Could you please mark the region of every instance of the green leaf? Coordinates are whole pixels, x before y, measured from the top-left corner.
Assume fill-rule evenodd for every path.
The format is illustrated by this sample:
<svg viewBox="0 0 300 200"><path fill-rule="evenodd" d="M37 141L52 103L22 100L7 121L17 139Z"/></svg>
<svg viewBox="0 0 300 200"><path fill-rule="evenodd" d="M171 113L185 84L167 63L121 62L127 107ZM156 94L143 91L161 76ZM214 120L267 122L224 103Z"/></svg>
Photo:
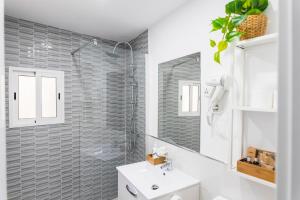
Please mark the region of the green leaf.
<svg viewBox="0 0 300 200"><path fill-rule="evenodd" d="M212 21L212 25L213 29L212 27L212 32L215 31L220 30L225 24L227 20L226 18L222 18L220 17Z"/></svg>
<svg viewBox="0 0 300 200"><path fill-rule="evenodd" d="M215 52L214 57L214 61L220 64L220 52L218 51L219 52Z"/></svg>
<svg viewBox="0 0 300 200"><path fill-rule="evenodd" d="M262 13L263 12L258 9L251 9L245 14L248 15L257 15Z"/></svg>
<svg viewBox="0 0 300 200"><path fill-rule="evenodd" d="M263 12L264 11L265 11L269 4L268 0L258 0L259 2L258 3L258 7L257 7L259 10Z"/></svg>
<svg viewBox="0 0 300 200"><path fill-rule="evenodd" d="M221 31L223 34L226 33L227 28L225 27L223 27Z"/></svg>
<svg viewBox="0 0 300 200"><path fill-rule="evenodd" d="M211 47L215 47L216 46L216 42L214 40L210 40L210 45Z"/></svg>
<svg viewBox="0 0 300 200"><path fill-rule="evenodd" d="M231 42L235 39L240 37L243 33L235 31L231 32L230 31L227 35L226 33L226 37L225 37L227 42Z"/></svg>
<svg viewBox="0 0 300 200"><path fill-rule="evenodd" d="M226 14L230 15L231 14L235 13L236 11L236 1L234 1L236 0L232 1L226 4L225 9Z"/></svg>
<svg viewBox="0 0 300 200"><path fill-rule="evenodd" d="M238 1L239 2L242 2L241 14L248 14L251 9L252 11L249 13L254 14L259 14L263 12L268 6L269 4L268 0L236 0L236 5ZM254 12L252 9L253 9L257 10ZM259 13L258 11L259 9Z"/></svg>
<svg viewBox="0 0 300 200"><path fill-rule="evenodd" d="M228 24L228 32L232 32L236 26L232 23L232 19Z"/></svg>
<svg viewBox="0 0 300 200"><path fill-rule="evenodd" d="M262 11L265 10L268 5L268 0L231 0L230 2L226 4L225 9L226 14L229 15L234 14L241 15L245 14L251 9L258 9Z"/></svg>
<svg viewBox="0 0 300 200"><path fill-rule="evenodd" d="M242 9L243 9L243 5L245 0L235 0L235 14L239 14L239 15L243 14Z"/></svg>
<svg viewBox="0 0 300 200"><path fill-rule="evenodd" d="M247 17L244 15L239 15L241 16L236 16L232 18L232 22L234 26L237 26L241 24Z"/></svg>
<svg viewBox="0 0 300 200"><path fill-rule="evenodd" d="M223 40L219 42L218 45L218 51L221 52L225 50L228 46L228 42Z"/></svg>
<svg viewBox="0 0 300 200"><path fill-rule="evenodd" d="M252 4L251 7L253 8L257 8L259 5L259 0L252 0Z"/></svg>
<svg viewBox="0 0 300 200"><path fill-rule="evenodd" d="M242 9L245 2L245 0L233 0L226 4L225 9L226 14L230 15L231 14L243 14Z"/></svg>
<svg viewBox="0 0 300 200"><path fill-rule="evenodd" d="M251 8L251 4L252 6L251 1L252 0L246 0L243 5L242 7L246 9L249 8Z"/></svg>

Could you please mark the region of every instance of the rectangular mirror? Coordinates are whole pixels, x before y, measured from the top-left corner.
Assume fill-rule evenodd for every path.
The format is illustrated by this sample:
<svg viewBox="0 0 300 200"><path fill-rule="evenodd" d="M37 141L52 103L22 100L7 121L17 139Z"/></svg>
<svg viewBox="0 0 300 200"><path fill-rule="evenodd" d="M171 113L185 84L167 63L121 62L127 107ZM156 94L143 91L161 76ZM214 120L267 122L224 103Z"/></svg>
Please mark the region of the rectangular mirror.
<svg viewBox="0 0 300 200"><path fill-rule="evenodd" d="M200 152L200 98L200 86L201 82L200 77L201 70L200 69L200 53L197 53L159 64L158 73L158 138L166 142L189 149L193 151Z"/></svg>

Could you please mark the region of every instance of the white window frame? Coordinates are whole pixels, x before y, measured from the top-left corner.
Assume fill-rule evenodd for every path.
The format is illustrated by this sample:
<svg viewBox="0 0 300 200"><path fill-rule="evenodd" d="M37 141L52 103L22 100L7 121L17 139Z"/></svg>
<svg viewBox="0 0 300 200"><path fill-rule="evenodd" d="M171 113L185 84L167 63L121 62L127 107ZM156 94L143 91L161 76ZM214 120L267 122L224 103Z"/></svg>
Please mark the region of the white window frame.
<svg viewBox="0 0 300 200"><path fill-rule="evenodd" d="M201 113L200 106L200 97L201 93L200 93L201 88L200 81L183 80L179 80L178 83L178 116L200 116L200 111ZM190 97L189 98L189 104L190 108L188 109L191 111L187 112L183 112L182 109L182 92L183 86L189 86L190 91L189 92ZM198 105L197 112L192 112L191 109L193 101L192 99L193 93L191 85L192 86L196 86L194 85L198 86L199 89L198 94Z"/></svg>
<svg viewBox="0 0 300 200"><path fill-rule="evenodd" d="M46 70L42 69L30 68L14 67L10 67L9 70L9 124L10 128L17 127L33 126L40 125L53 124L64 123L65 116L64 109L64 72L62 71ZM28 75L32 76L32 75L36 77L36 118L28 119L19 119L18 107L19 105L19 97L18 86L19 88L18 77L20 75ZM56 117L42 117L42 77L56 78L56 94L57 102L56 109L57 109L56 113Z"/></svg>

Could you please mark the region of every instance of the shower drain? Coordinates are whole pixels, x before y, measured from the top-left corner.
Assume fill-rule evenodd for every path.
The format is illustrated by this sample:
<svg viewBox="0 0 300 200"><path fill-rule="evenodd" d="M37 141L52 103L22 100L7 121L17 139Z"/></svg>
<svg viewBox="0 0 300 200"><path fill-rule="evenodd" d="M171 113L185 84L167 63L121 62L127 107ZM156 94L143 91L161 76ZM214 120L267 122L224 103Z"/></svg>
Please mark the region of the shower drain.
<svg viewBox="0 0 300 200"><path fill-rule="evenodd" d="M154 184L154 185L151 186L152 190L156 190L159 189L159 186Z"/></svg>

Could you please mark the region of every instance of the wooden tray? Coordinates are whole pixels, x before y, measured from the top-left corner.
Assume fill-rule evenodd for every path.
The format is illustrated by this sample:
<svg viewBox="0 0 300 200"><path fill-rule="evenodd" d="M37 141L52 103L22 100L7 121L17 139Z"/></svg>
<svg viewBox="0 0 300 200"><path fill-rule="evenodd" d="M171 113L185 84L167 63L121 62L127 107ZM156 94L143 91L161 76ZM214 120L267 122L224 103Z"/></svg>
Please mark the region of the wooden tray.
<svg viewBox="0 0 300 200"><path fill-rule="evenodd" d="M246 162L238 161L237 164L237 171L262 179L267 181L275 183L275 171L273 170L267 169L256 165L250 164Z"/></svg>
<svg viewBox="0 0 300 200"><path fill-rule="evenodd" d="M165 163L166 157L162 157L156 158L154 159L152 156L152 154L148 154L146 160L147 158L147 161L154 165L156 165L160 164Z"/></svg>

